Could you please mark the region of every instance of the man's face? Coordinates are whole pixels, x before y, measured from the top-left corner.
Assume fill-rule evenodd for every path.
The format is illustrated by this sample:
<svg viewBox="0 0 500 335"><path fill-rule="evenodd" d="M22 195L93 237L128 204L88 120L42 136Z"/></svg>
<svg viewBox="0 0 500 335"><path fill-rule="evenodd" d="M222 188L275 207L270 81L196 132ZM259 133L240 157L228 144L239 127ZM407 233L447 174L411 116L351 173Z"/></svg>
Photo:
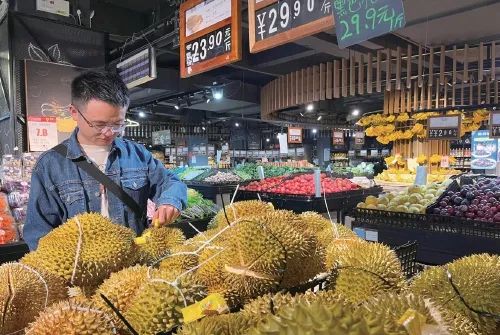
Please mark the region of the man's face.
<svg viewBox="0 0 500 335"><path fill-rule="evenodd" d="M77 123L79 130L78 135L78 139L82 144L97 145L103 146L110 145L113 141L121 132L112 131L120 128L119 126L125 124L125 119L126 109L98 100L90 100L86 106L71 106L72 117Z"/></svg>

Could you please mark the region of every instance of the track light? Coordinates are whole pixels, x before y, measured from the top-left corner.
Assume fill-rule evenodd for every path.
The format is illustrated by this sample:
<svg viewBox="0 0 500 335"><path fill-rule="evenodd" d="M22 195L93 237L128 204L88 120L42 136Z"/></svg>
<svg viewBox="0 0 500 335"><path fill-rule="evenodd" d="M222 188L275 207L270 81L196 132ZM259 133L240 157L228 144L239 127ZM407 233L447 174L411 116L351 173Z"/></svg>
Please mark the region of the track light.
<svg viewBox="0 0 500 335"><path fill-rule="evenodd" d="M174 105L174 107L177 111L178 110L181 108L182 103L182 99L180 98L178 98L178 100L177 104Z"/></svg>
<svg viewBox="0 0 500 335"><path fill-rule="evenodd" d="M317 133L317 129L315 127L313 130L312 128L312 133L315 134Z"/></svg>
<svg viewBox="0 0 500 335"><path fill-rule="evenodd" d="M313 111L314 109L314 105L311 103L307 105L306 108L307 111Z"/></svg>
<svg viewBox="0 0 500 335"><path fill-rule="evenodd" d="M360 113L359 109L355 109L352 111L352 115L354 116L358 116Z"/></svg>
<svg viewBox="0 0 500 335"><path fill-rule="evenodd" d="M235 124L236 127L239 127L239 123L237 121Z"/></svg>
<svg viewBox="0 0 500 335"><path fill-rule="evenodd" d="M207 129L203 126L202 129L204 131Z"/></svg>
<svg viewBox="0 0 500 335"><path fill-rule="evenodd" d="M266 138L266 142L270 142L270 138Z"/></svg>
<svg viewBox="0 0 500 335"><path fill-rule="evenodd" d="M138 115L139 115L140 119L141 118L147 117L146 116L145 112L141 111L140 111Z"/></svg>
<svg viewBox="0 0 500 335"><path fill-rule="evenodd" d="M223 98L223 89L221 88L213 88L212 90L212 94L215 100L219 100Z"/></svg>
<svg viewBox="0 0 500 335"><path fill-rule="evenodd" d="M302 113L300 113L300 116L304 117L304 114Z"/></svg>
<svg viewBox="0 0 500 335"><path fill-rule="evenodd" d="M320 121L322 118L321 114L319 117L318 115L317 121Z"/></svg>

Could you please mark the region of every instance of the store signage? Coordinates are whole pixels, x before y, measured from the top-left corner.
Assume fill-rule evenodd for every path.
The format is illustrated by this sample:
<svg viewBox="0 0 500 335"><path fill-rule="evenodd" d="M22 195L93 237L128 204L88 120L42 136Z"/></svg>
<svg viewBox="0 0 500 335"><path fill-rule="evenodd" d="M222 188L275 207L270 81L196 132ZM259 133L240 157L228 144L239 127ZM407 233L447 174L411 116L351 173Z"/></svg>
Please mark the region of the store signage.
<svg viewBox="0 0 500 335"><path fill-rule="evenodd" d="M152 133L152 144L155 145L170 145L171 143L171 134L169 129L161 131L153 132Z"/></svg>
<svg viewBox="0 0 500 335"><path fill-rule="evenodd" d="M461 115L454 115L452 116L442 116L430 117L428 120L428 140L451 140L458 139L460 136Z"/></svg>
<svg viewBox="0 0 500 335"><path fill-rule="evenodd" d="M365 133L363 131L359 131L355 133L355 144L358 145L363 145L365 142Z"/></svg>
<svg viewBox="0 0 500 335"><path fill-rule="evenodd" d="M118 74L129 89L135 87L152 80L157 77L156 56L155 49L151 47L140 52L122 61L115 66Z"/></svg>
<svg viewBox="0 0 500 335"><path fill-rule="evenodd" d="M334 20L331 0L265 0L261 1L257 0L248 0L250 53L255 53L297 40L304 37L309 36L334 27Z"/></svg>
<svg viewBox="0 0 500 335"><path fill-rule="evenodd" d="M406 23L404 9L402 0L333 0L333 9L336 25L336 31L338 44L340 48L345 48L365 41L374 37L379 36L404 27Z"/></svg>
<svg viewBox="0 0 500 335"><path fill-rule="evenodd" d="M364 157L368 156L367 155L367 150L360 150L360 152L359 156Z"/></svg>
<svg viewBox="0 0 500 335"><path fill-rule="evenodd" d="M333 131L333 144L336 145L343 145L344 143L344 133L341 131Z"/></svg>
<svg viewBox="0 0 500 335"><path fill-rule="evenodd" d="M489 130L480 130L472 132L471 137L471 154L472 158L471 163L471 169L490 170L495 169L497 164L498 158L498 139L489 137Z"/></svg>
<svg viewBox="0 0 500 335"><path fill-rule="evenodd" d="M495 111L490 113L490 137L493 138L500 138L500 111Z"/></svg>
<svg viewBox="0 0 500 335"><path fill-rule="evenodd" d="M298 144L302 143L302 128L294 127L289 127L288 130L288 143L294 143Z"/></svg>
<svg viewBox="0 0 500 335"><path fill-rule="evenodd" d="M185 78L217 68L237 61L241 60L241 0L188 0L180 5L180 59L181 77Z"/></svg>
<svg viewBox="0 0 500 335"><path fill-rule="evenodd" d="M58 138L57 121L56 117L44 117L28 116L28 125L29 147L30 151L46 151L50 149L58 144Z"/></svg>

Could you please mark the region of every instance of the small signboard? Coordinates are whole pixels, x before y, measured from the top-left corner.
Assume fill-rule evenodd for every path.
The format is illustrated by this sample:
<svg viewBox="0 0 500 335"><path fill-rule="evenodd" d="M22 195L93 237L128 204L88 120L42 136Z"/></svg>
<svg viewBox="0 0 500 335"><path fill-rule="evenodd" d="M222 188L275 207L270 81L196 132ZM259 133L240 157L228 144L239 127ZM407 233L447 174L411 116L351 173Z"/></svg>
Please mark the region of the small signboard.
<svg viewBox="0 0 500 335"><path fill-rule="evenodd" d="M461 115L454 115L452 116L442 116L430 117L428 120L428 140L454 140L460 138Z"/></svg>
<svg viewBox="0 0 500 335"><path fill-rule="evenodd" d="M345 48L368 40L374 37L380 36L404 27L406 23L404 9L402 0L339 0L333 1L333 11L336 23L335 25L338 44L340 48Z"/></svg>
<svg viewBox="0 0 500 335"><path fill-rule="evenodd" d="M500 111L494 111L490 113L490 138L500 138Z"/></svg>

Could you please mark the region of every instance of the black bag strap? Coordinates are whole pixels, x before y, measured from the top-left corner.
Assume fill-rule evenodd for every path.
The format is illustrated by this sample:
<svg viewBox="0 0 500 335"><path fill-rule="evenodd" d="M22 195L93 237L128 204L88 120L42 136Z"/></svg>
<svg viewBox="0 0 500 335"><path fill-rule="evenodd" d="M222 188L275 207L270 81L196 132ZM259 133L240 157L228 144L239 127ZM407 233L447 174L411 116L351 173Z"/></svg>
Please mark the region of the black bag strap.
<svg viewBox="0 0 500 335"><path fill-rule="evenodd" d="M141 209L137 202L130 196L118 185L110 178L105 174L97 167L85 158L83 158L76 160L70 160L88 174L103 185L105 188L111 192L124 203L136 214L139 219L141 223L145 223L146 211ZM63 144L59 144L52 149L61 155L66 158L67 154L67 147Z"/></svg>

